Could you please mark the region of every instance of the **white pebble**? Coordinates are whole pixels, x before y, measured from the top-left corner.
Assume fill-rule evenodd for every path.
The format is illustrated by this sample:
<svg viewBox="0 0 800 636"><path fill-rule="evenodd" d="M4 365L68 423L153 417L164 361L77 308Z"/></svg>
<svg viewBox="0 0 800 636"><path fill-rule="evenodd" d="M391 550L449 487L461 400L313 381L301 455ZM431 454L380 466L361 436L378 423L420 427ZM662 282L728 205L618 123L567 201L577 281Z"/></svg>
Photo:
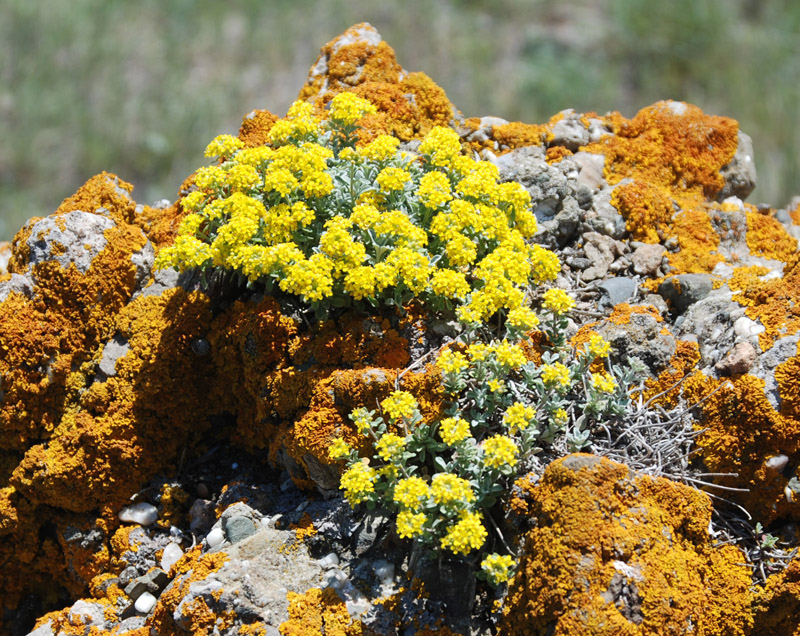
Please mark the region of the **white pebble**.
<svg viewBox="0 0 800 636"><path fill-rule="evenodd" d="M134 606L137 612L144 614L148 614L154 607L157 601L156 597L148 592L143 592L135 602Z"/></svg>
<svg viewBox="0 0 800 636"><path fill-rule="evenodd" d="M183 556L184 552L177 543L170 543L163 551L161 559L161 569L168 573L172 566Z"/></svg>
<svg viewBox="0 0 800 636"><path fill-rule="evenodd" d="M738 318L734 324L734 331L737 336L744 338L760 334L766 329L754 321L744 316Z"/></svg>
<svg viewBox="0 0 800 636"><path fill-rule="evenodd" d="M318 563L322 568L327 569L338 566L340 562L338 557L336 553L332 552L318 560Z"/></svg>
<svg viewBox="0 0 800 636"><path fill-rule="evenodd" d="M212 530L206 537L206 541L209 547L213 548L221 544L224 540L224 534L221 528L217 527Z"/></svg>
<svg viewBox="0 0 800 636"><path fill-rule="evenodd" d="M148 503L139 503L122 508L118 514L118 518L125 523L135 523L146 526L150 525L156 521L158 517L158 512L156 507Z"/></svg>

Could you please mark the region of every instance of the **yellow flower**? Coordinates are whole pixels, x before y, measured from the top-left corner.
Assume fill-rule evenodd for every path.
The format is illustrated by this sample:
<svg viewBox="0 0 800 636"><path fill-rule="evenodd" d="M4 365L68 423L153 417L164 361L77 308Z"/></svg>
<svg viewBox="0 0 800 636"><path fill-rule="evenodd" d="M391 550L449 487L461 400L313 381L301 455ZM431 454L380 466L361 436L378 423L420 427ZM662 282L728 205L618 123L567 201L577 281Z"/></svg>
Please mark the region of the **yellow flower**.
<svg viewBox="0 0 800 636"><path fill-rule="evenodd" d="M329 118L340 122L346 125L353 125L366 114L374 114L378 111L375 106L367 100L360 97L350 92L341 92L332 99L329 105Z"/></svg>
<svg viewBox="0 0 800 636"><path fill-rule="evenodd" d="M431 281L431 288L436 295L446 298L464 298L469 292L471 288L464 275L460 272L448 269L437 269L433 274Z"/></svg>
<svg viewBox="0 0 800 636"><path fill-rule="evenodd" d="M554 280L560 271L561 265L556 254L549 250L538 245L533 245L530 249L530 261L532 269L532 278L534 282L539 283Z"/></svg>
<svg viewBox="0 0 800 636"><path fill-rule="evenodd" d="M440 353L436 361L436 366L446 373L457 373L465 369L469 366L465 356L462 353L453 351L450 348Z"/></svg>
<svg viewBox="0 0 800 636"><path fill-rule="evenodd" d="M562 408L559 408L551 415L556 425L562 426L567 423L568 418L568 414L566 410Z"/></svg>
<svg viewBox="0 0 800 636"><path fill-rule="evenodd" d="M313 107L310 103L299 100L293 103L288 110L286 118L278 121L274 124L270 130L269 135L271 141L276 144L285 143L291 138L300 138L319 133L317 122L313 115Z"/></svg>
<svg viewBox="0 0 800 636"><path fill-rule="evenodd" d="M441 540L440 544L442 549L450 549L453 553L465 555L475 549L479 549L484 544L488 534L481 521L481 517L479 513L465 511L461 513L459 521L448 529L446 534Z"/></svg>
<svg viewBox="0 0 800 636"><path fill-rule="evenodd" d="M228 134L224 134L216 137L212 140L206 148L204 155L207 157L227 157L231 155L237 150L244 147L244 143L238 138Z"/></svg>
<svg viewBox="0 0 800 636"><path fill-rule="evenodd" d="M521 306L509 311L507 318L507 324L521 331L529 331L538 325L539 325L539 320L535 313L528 307Z"/></svg>
<svg viewBox="0 0 800 636"><path fill-rule="evenodd" d="M406 510L398 513L396 524L399 538L412 538L420 535L424 533L424 525L427 521L427 516L423 513L416 513Z"/></svg>
<svg viewBox="0 0 800 636"><path fill-rule="evenodd" d="M544 365L541 368L541 375L543 382L547 385L560 385L562 388L570 386L570 378L569 369L561 363L557 362L556 363Z"/></svg>
<svg viewBox="0 0 800 636"><path fill-rule="evenodd" d="M592 386L599 391L606 393L612 393L615 391L617 384L613 377L606 372L601 373L592 373Z"/></svg>
<svg viewBox="0 0 800 636"><path fill-rule="evenodd" d="M218 166L209 166L199 168L196 172L194 178L194 184L201 190L215 189L224 186L226 174L224 170Z"/></svg>
<svg viewBox="0 0 800 636"><path fill-rule="evenodd" d="M536 413L534 408L523 404L519 402L514 402L504 413L503 421L511 434L524 430L528 427L534 418Z"/></svg>
<svg viewBox="0 0 800 636"><path fill-rule="evenodd" d="M404 190L405 184L411 181L411 174L401 168L389 166L383 169L376 177L376 182L383 192L388 193L395 191L400 191Z"/></svg>
<svg viewBox="0 0 800 636"><path fill-rule="evenodd" d="M496 379L492 379L487 382L488 389L494 393L500 393L504 392L505 388L505 381Z"/></svg>
<svg viewBox="0 0 800 636"><path fill-rule="evenodd" d="M421 153L430 155L430 160L433 165L438 166L448 166L452 161L461 151L461 145L459 136L454 130L444 127L436 126L428 133L418 149Z"/></svg>
<svg viewBox="0 0 800 636"><path fill-rule="evenodd" d="M371 419L369 413L366 408L360 407L351 411L350 417L353 421L359 433L363 434L371 427Z"/></svg>
<svg viewBox="0 0 800 636"><path fill-rule="evenodd" d="M468 346L467 353L472 362L476 362L486 360L491 353L492 349L484 343L475 343Z"/></svg>
<svg viewBox="0 0 800 636"><path fill-rule="evenodd" d="M410 510L417 510L424 505L430 495L430 489L426 482L419 477L413 476L399 480L395 486L393 500L397 503Z"/></svg>
<svg viewBox="0 0 800 636"><path fill-rule="evenodd" d="M481 563L481 568L486 574L490 582L495 585L508 581L516 564L513 558L508 555L501 555L494 553L485 557Z"/></svg>
<svg viewBox="0 0 800 636"><path fill-rule="evenodd" d="M201 214L189 214L182 218L178 228L177 236L194 236L197 232L202 224L206 220Z"/></svg>
<svg viewBox="0 0 800 636"><path fill-rule="evenodd" d="M337 438L333 440L328 452L328 456L330 459L337 460L348 457L352 449L342 438Z"/></svg>
<svg viewBox="0 0 800 636"><path fill-rule="evenodd" d="M378 208L370 204L360 204L353 207L349 219L354 224L362 229L367 229L371 228L381 215Z"/></svg>
<svg viewBox="0 0 800 636"><path fill-rule="evenodd" d="M525 364L527 361L523 351L519 345L511 344L504 340L493 347L495 357L501 364L512 369L515 369Z"/></svg>
<svg viewBox="0 0 800 636"><path fill-rule="evenodd" d="M195 190L184 197L181 201L181 207L187 211L198 211L201 207L207 197L206 193L200 190Z"/></svg>
<svg viewBox="0 0 800 636"><path fill-rule="evenodd" d="M325 254L315 254L306 260L299 260L285 269L285 277L280 281L279 286L282 291L300 296L307 302L314 302L333 295L333 279L332 275L333 263Z"/></svg>
<svg viewBox="0 0 800 636"><path fill-rule="evenodd" d="M359 503L365 501L374 490L374 482L377 475L375 470L365 463L360 461L352 465L342 474L340 482L340 489L345 491L345 496L350 504L354 506Z"/></svg>
<svg viewBox="0 0 800 636"><path fill-rule="evenodd" d="M405 391L394 391L391 395L382 401L381 405L384 411L394 420L402 418L411 419L418 407L417 402L413 395Z"/></svg>
<svg viewBox="0 0 800 636"><path fill-rule="evenodd" d="M362 147L358 151L359 155L367 159L377 161L382 161L393 157L400 142L398 138L388 135L380 135L368 144ZM341 157L343 152L339 154L341 159Z"/></svg>
<svg viewBox="0 0 800 636"><path fill-rule="evenodd" d="M543 296L543 307L559 315L567 313L575 305L575 301L563 290L558 288L551 288L546 291Z"/></svg>
<svg viewBox="0 0 800 636"><path fill-rule="evenodd" d="M451 473L438 473L433 476L430 487L432 498L437 505L462 504L472 502L475 496L470 483L466 480Z"/></svg>
<svg viewBox="0 0 800 636"><path fill-rule="evenodd" d="M275 168L275 164L271 164L264 177L264 192L276 191L284 197L290 194L300 186L299 182L293 173L289 170L285 168Z"/></svg>
<svg viewBox="0 0 800 636"><path fill-rule="evenodd" d="M442 440L447 445L452 446L470 437L471 431L469 422L460 417L452 418L442 419L439 425L439 433Z"/></svg>
<svg viewBox="0 0 800 636"><path fill-rule="evenodd" d="M483 452L484 450L483 462L485 466L495 468L500 468L506 465L513 466L517 463L517 457L519 450L514 442L508 437L501 435L495 435L486 439L482 444Z"/></svg>
<svg viewBox="0 0 800 636"><path fill-rule="evenodd" d="M451 192L450 182L446 175L438 171L433 171L424 175L420 180L417 194L422 204L429 208L434 209L442 206L453 198Z"/></svg>
<svg viewBox="0 0 800 636"><path fill-rule="evenodd" d="M607 341L600 335L596 333L592 333L585 351L593 356L603 358L608 356L610 352L610 343Z"/></svg>
<svg viewBox="0 0 800 636"><path fill-rule="evenodd" d="M401 455L405 447L406 439L395 434L391 433L386 433L376 443L375 448L380 458L387 462L391 461L397 458Z"/></svg>

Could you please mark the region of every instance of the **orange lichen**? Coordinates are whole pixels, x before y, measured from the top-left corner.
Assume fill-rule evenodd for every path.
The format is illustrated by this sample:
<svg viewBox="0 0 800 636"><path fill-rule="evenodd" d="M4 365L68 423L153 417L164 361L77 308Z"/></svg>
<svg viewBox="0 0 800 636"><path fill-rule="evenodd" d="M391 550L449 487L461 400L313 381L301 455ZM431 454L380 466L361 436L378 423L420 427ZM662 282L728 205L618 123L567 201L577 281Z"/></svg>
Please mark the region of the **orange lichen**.
<svg viewBox="0 0 800 636"><path fill-rule="evenodd" d="M282 636L310 636L320 634L328 636L359 636L363 633L361 621L351 619L344 602L338 596L333 588L327 588L323 590L312 588L301 594L291 592L287 593L289 619L279 626Z"/></svg>
<svg viewBox="0 0 800 636"><path fill-rule="evenodd" d="M164 483L161 489L160 496L159 517L157 523L160 527L169 529L172 526L180 527L185 520L191 501L191 497L180 485Z"/></svg>
<svg viewBox="0 0 800 636"><path fill-rule="evenodd" d="M651 305L642 305L632 306L627 303L622 303L615 305L607 320L612 324L621 325L629 324L631 315L636 314L648 315L652 317L658 322L663 322L663 319L658 309Z"/></svg>
<svg viewBox="0 0 800 636"><path fill-rule="evenodd" d="M93 213L101 208L116 222L122 224L135 223L135 213L136 204L129 194L133 191L133 185L122 180L114 174L103 172L89 179L74 195L64 199L53 215L57 216L76 210Z"/></svg>
<svg viewBox="0 0 800 636"><path fill-rule="evenodd" d="M648 378L645 382L645 389L642 393L642 399L647 400L657 397L656 403L668 408L674 408L678 403L681 393L680 382L697 368L697 365L701 358L698 343L681 340L676 343L676 349L670 361L669 367L662 371L657 378Z"/></svg>
<svg viewBox="0 0 800 636"><path fill-rule="evenodd" d="M550 146L546 152L546 162L549 164L555 164L573 155L572 151L563 146Z"/></svg>
<svg viewBox="0 0 800 636"><path fill-rule="evenodd" d="M800 203L795 208L789 211L789 215L794 225L800 225Z"/></svg>
<svg viewBox="0 0 800 636"><path fill-rule="evenodd" d="M541 146L552 136L546 125L535 125L518 122L509 122L511 123L493 127L492 135L495 141L511 150L526 146Z"/></svg>
<svg viewBox="0 0 800 636"><path fill-rule="evenodd" d="M561 636L585 634L677 636L692 630L702 634L745 635L749 629L750 576L739 550L730 546L713 549L706 533L711 514L711 502L705 494L669 480L632 474L626 466L588 455L573 455L551 463L536 486L529 479L518 482L515 508L530 515L535 526L524 537L518 572L510 584L499 633L508 636L519 634Z"/></svg>
<svg viewBox="0 0 800 636"><path fill-rule="evenodd" d="M615 188L612 194L611 203L626 220L626 226L631 235L632 239L648 243L659 243L668 233L668 229L675 210L669 191L665 187L642 181L634 181Z"/></svg>
<svg viewBox="0 0 800 636"><path fill-rule="evenodd" d="M786 569L782 572L769 578L764 588L759 591L753 604L754 616L754 623L753 634L780 634L784 636L800 636L800 623L797 618L800 614L800 560L796 556Z"/></svg>
<svg viewBox="0 0 800 636"><path fill-rule="evenodd" d="M303 515L298 523L289 524L289 529L294 530L295 532L295 537L297 541L303 541L307 538L318 534L317 529L313 526L313 521L308 513Z"/></svg>
<svg viewBox="0 0 800 636"><path fill-rule="evenodd" d="M253 111L244 117L238 135L246 147L256 147L264 145L270 141L269 137L269 133L278 117L267 110L258 109Z"/></svg>
<svg viewBox="0 0 800 636"><path fill-rule="evenodd" d="M783 491L789 480L781 474L769 470L764 463L769 457L780 454L794 456L800 449L800 421L791 415L797 403L791 399L797 391L793 386L796 379L785 376L797 362L790 361L779 376L788 394L789 402L785 412L776 412L766 397L764 380L750 375L744 375L720 381L696 374L687 380L684 387L685 396L689 403L696 403L703 399L701 415L696 427L704 431L697 439L699 456L708 472L732 474L731 476L715 478L721 485L747 489L747 492L733 492L729 495L763 523L768 523L778 517L800 519L800 511L797 504L788 503Z"/></svg>
<svg viewBox="0 0 800 636"><path fill-rule="evenodd" d="M748 246L752 255L782 261L786 261L796 253L798 248L798 241L787 232L783 225L773 217L755 212L749 211L746 213L747 223L747 232L746 237Z"/></svg>
<svg viewBox="0 0 800 636"><path fill-rule="evenodd" d="M675 253L668 253L667 258L670 266L678 273L710 273L718 263L724 261L724 257L718 253L720 238L713 228L708 213L702 209L685 209L674 216L671 235L677 238L680 249Z"/></svg>

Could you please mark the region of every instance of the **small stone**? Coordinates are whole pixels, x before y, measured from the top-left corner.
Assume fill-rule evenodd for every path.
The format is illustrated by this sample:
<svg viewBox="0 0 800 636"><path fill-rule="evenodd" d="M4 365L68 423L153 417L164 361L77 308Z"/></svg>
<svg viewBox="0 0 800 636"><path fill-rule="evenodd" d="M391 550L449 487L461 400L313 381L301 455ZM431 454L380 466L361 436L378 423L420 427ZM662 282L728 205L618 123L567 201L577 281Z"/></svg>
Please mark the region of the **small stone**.
<svg viewBox="0 0 800 636"><path fill-rule="evenodd" d="M144 592L139 596L134 605L137 612L144 614L149 614L155 606L157 601L157 598L148 592Z"/></svg>
<svg viewBox="0 0 800 636"><path fill-rule="evenodd" d="M769 458L763 463L766 470L774 474L780 473L785 468L789 461L789 457L783 454L779 454Z"/></svg>
<svg viewBox="0 0 800 636"><path fill-rule="evenodd" d="M765 331L765 327L745 316L742 316L734 322L734 333L741 338L748 338L759 334Z"/></svg>
<svg viewBox="0 0 800 636"><path fill-rule="evenodd" d="M332 552L318 560L319 565L325 569L329 569L338 566L340 562L339 558L337 554Z"/></svg>
<svg viewBox="0 0 800 636"><path fill-rule="evenodd" d="M234 544L254 534L257 530L257 526L251 518L241 515L236 515L223 520L223 529L227 538L230 543Z"/></svg>
<svg viewBox="0 0 800 636"><path fill-rule="evenodd" d="M632 256L632 260L635 273L642 275L650 275L655 273L661 265L666 250L661 244L643 244L636 249Z"/></svg>
<svg viewBox="0 0 800 636"><path fill-rule="evenodd" d="M208 499L210 493L207 485L203 483L198 483L195 489L196 496L201 499Z"/></svg>
<svg viewBox="0 0 800 636"><path fill-rule="evenodd" d="M739 342L731 350L726 357L715 365L715 369L722 375L734 375L747 373L757 359L757 353L753 345L748 342Z"/></svg>
<svg viewBox="0 0 800 636"><path fill-rule="evenodd" d="M212 530L206 537L206 541L209 547L212 548L217 546L224 542L225 536L221 528L217 527Z"/></svg>
<svg viewBox="0 0 800 636"><path fill-rule="evenodd" d="M191 348L194 354L199 357L203 357L207 355L210 351L210 343L206 339L201 338L194 340L191 344Z"/></svg>
<svg viewBox="0 0 800 636"><path fill-rule="evenodd" d="M578 178L578 182L592 190L598 190L605 184L604 173L605 155L581 151L574 154L571 158L574 161L580 166L580 172Z"/></svg>
<svg viewBox="0 0 800 636"><path fill-rule="evenodd" d="M672 276L661 283L658 289L658 293L670 302L673 309L679 314L683 313L693 304L706 297L713 290L710 276L706 274L683 274L676 276Z"/></svg>
<svg viewBox="0 0 800 636"><path fill-rule="evenodd" d="M634 279L626 277L614 277L605 280L599 284L599 289L603 291L605 295L601 300L600 304L606 306L615 306L620 303L625 302L632 298L636 292L637 284Z"/></svg>
<svg viewBox="0 0 800 636"><path fill-rule="evenodd" d="M178 544L173 542L166 546L163 551L161 559L161 569L168 573L172 566L185 554Z"/></svg>
<svg viewBox="0 0 800 636"><path fill-rule="evenodd" d="M119 520L125 523L136 523L145 526L150 525L158 519L158 512L156 507L148 503L138 503L123 508L118 514Z"/></svg>

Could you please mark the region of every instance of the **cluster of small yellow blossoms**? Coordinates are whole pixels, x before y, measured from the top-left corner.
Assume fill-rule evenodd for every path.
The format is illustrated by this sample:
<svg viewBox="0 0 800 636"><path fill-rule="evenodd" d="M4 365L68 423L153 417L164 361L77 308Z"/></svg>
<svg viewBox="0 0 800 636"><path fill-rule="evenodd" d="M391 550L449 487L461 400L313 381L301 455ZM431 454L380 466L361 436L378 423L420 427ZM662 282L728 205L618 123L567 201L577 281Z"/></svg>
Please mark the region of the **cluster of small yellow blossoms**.
<svg viewBox="0 0 800 636"><path fill-rule="evenodd" d="M351 505L355 505L366 500L370 493L375 492L374 484L376 476L375 470L364 462L359 461L354 463L342 474L341 478L340 487L345 492L345 496Z"/></svg>
<svg viewBox="0 0 800 636"><path fill-rule="evenodd" d="M532 422L536 415L536 411L533 407L525 405L519 402L514 402L505 412L503 416L503 422L511 434L525 430Z"/></svg>
<svg viewBox="0 0 800 636"><path fill-rule="evenodd" d="M447 445L452 446L466 439L471 436L471 428L469 422L459 417L455 418L444 418L439 424L439 433L442 440Z"/></svg>
<svg viewBox="0 0 800 636"><path fill-rule="evenodd" d="M501 555L494 553L487 556L481 563L481 568L491 582L496 585L508 581L515 565L513 558L508 555Z"/></svg>
<svg viewBox="0 0 800 636"><path fill-rule="evenodd" d="M438 306L455 308L460 321L481 323L499 311L507 313L510 327L530 331L539 321L524 301L527 285L553 280L561 268L556 254L528 242L537 229L528 191L517 182L499 183L497 166L462 155L460 136L450 128L436 127L422 140L417 154L398 152L399 140L384 134L357 148L357 121L377 110L373 104L347 91L331 99L326 119L319 119L310 103L297 102L270 128L268 145L248 149L236 136L221 135L208 144L206 156L218 159L217 164L198 169L194 177L195 189L180 202L186 213L173 245L161 250L157 258L157 268L216 268L240 273L246 280L298 296L318 309L343 303L334 300L405 302L415 295Z"/></svg>
<svg viewBox="0 0 800 636"><path fill-rule="evenodd" d="M616 382L612 376L605 372L601 373L592 373L592 386L599 391L605 393L612 393L616 390L617 386Z"/></svg>
<svg viewBox="0 0 800 636"><path fill-rule="evenodd" d="M551 311L556 314L564 314L574 307L575 302L564 290L557 288L551 288L546 291L543 296L543 307Z"/></svg>
<svg viewBox="0 0 800 636"><path fill-rule="evenodd" d="M418 407L417 402L413 395L405 391L395 391L388 397L381 402L381 406L385 413L393 420L405 418L411 418Z"/></svg>
<svg viewBox="0 0 800 636"><path fill-rule="evenodd" d="M517 462L517 457L519 453L519 449L516 444L511 438L501 435L495 435L483 441L482 445L484 453L483 461L486 466L493 468L502 468L506 466L513 467Z"/></svg>
<svg viewBox="0 0 800 636"><path fill-rule="evenodd" d="M570 373L568 368L563 363L557 362L556 363L544 365L541 370L541 375L543 382L547 385L565 388L570 386Z"/></svg>
<svg viewBox="0 0 800 636"><path fill-rule="evenodd" d="M610 353L611 347L609 342L605 340L602 336L596 333L592 333L585 349L585 353L597 358L606 358Z"/></svg>
<svg viewBox="0 0 800 636"><path fill-rule="evenodd" d="M467 555L473 550L481 548L485 542L488 534L482 523L480 514L475 512L463 511L460 515L460 519L456 524L449 528L446 534L441 540L441 548L448 549L457 554Z"/></svg>

